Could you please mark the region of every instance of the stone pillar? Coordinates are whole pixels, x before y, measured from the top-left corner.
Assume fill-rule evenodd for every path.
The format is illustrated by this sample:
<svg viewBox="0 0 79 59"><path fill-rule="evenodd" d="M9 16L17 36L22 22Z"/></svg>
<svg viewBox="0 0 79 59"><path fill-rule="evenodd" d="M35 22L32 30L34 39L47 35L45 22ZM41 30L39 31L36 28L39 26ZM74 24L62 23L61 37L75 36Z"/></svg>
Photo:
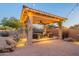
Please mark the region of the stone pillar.
<svg viewBox="0 0 79 59"><path fill-rule="evenodd" d="M44 24L44 30L43 35L46 35L47 27L48 26Z"/></svg>
<svg viewBox="0 0 79 59"><path fill-rule="evenodd" d="M28 12L28 17L29 17L27 25L28 32L27 35L27 41L28 45L31 45L32 44L33 34L33 28L32 30L33 26L32 28L33 18L33 13L32 12Z"/></svg>
<svg viewBox="0 0 79 59"><path fill-rule="evenodd" d="M62 39L62 22L58 22L59 30L59 39Z"/></svg>
<svg viewBox="0 0 79 59"><path fill-rule="evenodd" d="M62 39L62 28L59 28L59 39Z"/></svg>

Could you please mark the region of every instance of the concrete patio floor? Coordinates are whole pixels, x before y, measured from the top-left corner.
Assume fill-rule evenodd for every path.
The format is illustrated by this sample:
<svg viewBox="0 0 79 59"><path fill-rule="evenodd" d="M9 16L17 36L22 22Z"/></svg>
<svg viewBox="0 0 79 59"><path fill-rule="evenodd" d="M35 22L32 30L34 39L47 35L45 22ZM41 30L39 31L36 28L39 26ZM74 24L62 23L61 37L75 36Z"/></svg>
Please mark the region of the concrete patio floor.
<svg viewBox="0 0 79 59"><path fill-rule="evenodd" d="M79 56L79 45L78 45L68 42L61 40L46 40L48 39L44 40L34 41L32 45L21 48L16 49L14 52L4 53L0 53L0 55L5 56Z"/></svg>

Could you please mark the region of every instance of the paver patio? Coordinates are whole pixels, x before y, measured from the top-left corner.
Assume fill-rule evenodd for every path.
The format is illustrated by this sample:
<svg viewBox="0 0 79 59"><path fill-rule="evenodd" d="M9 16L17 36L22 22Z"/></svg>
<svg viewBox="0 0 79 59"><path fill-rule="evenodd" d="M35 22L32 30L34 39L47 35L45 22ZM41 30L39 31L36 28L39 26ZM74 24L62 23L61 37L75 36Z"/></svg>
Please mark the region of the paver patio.
<svg viewBox="0 0 79 59"><path fill-rule="evenodd" d="M43 40L41 41L42 40L35 42L34 41L32 45L24 47L25 48L19 48L14 51L15 52L4 53L0 53L0 55L1 55L5 56L3 55L7 56L79 56L79 45L78 45L68 42L61 40Z"/></svg>

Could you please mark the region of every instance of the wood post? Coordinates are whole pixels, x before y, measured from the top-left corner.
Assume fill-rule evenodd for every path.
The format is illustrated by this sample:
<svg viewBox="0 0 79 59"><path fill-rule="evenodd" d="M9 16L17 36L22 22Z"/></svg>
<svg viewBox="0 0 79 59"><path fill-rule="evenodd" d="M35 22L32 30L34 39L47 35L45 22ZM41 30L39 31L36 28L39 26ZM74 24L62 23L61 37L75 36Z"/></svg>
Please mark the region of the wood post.
<svg viewBox="0 0 79 59"><path fill-rule="evenodd" d="M33 37L32 39L33 35L33 31L32 27L33 29L32 25L33 21L33 16L32 12L28 12L28 16L29 18L27 22L28 22L27 25L28 32L27 35L27 42L29 46L30 44L31 46L32 42Z"/></svg>

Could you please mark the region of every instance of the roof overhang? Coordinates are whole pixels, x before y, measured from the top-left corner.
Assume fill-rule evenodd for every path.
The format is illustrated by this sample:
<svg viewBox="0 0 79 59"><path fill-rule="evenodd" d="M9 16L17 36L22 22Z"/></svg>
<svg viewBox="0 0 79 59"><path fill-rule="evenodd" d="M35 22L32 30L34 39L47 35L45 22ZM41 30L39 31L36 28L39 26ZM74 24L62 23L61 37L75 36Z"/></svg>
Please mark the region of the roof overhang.
<svg viewBox="0 0 79 59"><path fill-rule="evenodd" d="M21 15L21 19L20 17L22 24L24 21L24 23L28 20L28 16L30 12L30 16L34 17L32 18L33 20L33 24L41 24L39 23L44 24L49 24L54 23L61 22L65 21L66 18L58 16L44 12L30 8L26 6L23 6L23 7Z"/></svg>

